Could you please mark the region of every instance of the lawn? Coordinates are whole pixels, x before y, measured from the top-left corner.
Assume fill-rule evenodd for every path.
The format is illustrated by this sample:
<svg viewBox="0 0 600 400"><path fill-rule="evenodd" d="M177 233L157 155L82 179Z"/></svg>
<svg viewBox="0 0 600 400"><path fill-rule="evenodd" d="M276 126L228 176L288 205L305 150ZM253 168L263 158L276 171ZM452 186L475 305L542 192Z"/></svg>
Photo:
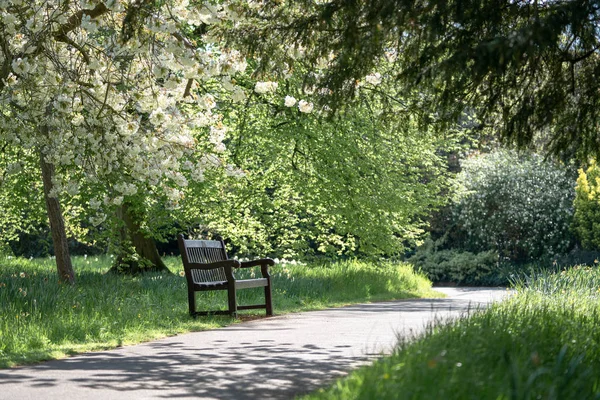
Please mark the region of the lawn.
<svg viewBox="0 0 600 400"><path fill-rule="evenodd" d="M432 328L419 340L401 343L395 353L355 372L332 386L306 397L306 399L550 399L600 399L600 271L596 268L575 268L568 271L554 274L542 274L518 285L517 294L508 300L453 323Z"/></svg>
<svg viewBox="0 0 600 400"><path fill-rule="evenodd" d="M0 367L7 367L63 357L80 352L112 348L181 333L215 328L238 322L227 316L213 316L194 319L188 316L186 284L179 257L166 257L166 262L173 274L148 274L132 277L124 277L106 273L111 263L111 257L75 257L73 261L77 276L77 285L71 286L58 282L53 259L17 259L3 256L0 260ZM431 290L430 281L414 272L409 264L373 263L347 260L346 262L305 265L278 265L272 268L274 309L276 314L317 309L353 303L416 297L436 297L440 294ZM198 309L226 309L226 292L197 293ZM239 303L261 302L263 294L260 288L238 292ZM265 312L255 311L242 314L264 315ZM258 271L239 271L250 275Z"/></svg>

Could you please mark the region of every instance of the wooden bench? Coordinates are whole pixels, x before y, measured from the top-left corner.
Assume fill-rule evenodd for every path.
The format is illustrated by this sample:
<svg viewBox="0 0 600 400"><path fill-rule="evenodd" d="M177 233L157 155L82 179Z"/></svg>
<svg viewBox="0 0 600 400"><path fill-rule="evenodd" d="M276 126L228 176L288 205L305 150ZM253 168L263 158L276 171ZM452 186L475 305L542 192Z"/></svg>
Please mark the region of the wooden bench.
<svg viewBox="0 0 600 400"><path fill-rule="evenodd" d="M267 258L244 262L228 259L223 239L215 240L187 240L180 234L178 240L184 267L188 290L189 313L193 316L215 314L229 314L237 317L237 310L256 309L266 308L266 315L273 315L271 292L271 278L267 267L274 265L274 260ZM212 290L228 290L228 311L196 311L195 291L210 291ZM236 291L240 289L264 287L265 304L253 305L237 305ZM241 280L235 279L234 268L248 268L260 265L262 278Z"/></svg>

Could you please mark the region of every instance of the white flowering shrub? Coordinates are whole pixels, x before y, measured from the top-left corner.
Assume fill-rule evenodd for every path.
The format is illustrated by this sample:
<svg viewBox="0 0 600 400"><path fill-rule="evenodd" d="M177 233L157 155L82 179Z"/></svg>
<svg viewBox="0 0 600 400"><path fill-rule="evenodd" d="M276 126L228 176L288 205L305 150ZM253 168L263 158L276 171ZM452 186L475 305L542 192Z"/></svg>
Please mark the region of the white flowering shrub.
<svg viewBox="0 0 600 400"><path fill-rule="evenodd" d="M570 228L573 218L574 178L564 166L548 161L537 155L520 155L515 152L502 150L489 154L470 158L463 162L461 171L458 176L459 189L452 216L453 223L450 246L474 252L493 250L498 252L501 258L519 262L567 253L573 242Z"/></svg>

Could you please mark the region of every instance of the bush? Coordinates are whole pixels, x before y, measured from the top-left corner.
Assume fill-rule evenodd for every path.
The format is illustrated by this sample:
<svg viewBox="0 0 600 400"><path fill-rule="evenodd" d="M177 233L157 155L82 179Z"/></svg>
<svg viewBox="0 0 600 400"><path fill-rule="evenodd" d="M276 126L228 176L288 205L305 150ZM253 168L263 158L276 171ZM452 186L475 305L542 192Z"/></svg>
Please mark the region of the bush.
<svg viewBox="0 0 600 400"><path fill-rule="evenodd" d="M573 218L574 178L564 166L548 161L537 155L520 155L516 152L503 150L469 159L463 163L463 169L458 176L459 187L458 194L451 216L452 223L448 236L450 246L474 253L489 251L496 251L500 258L517 262L523 262L567 253L573 245L570 227Z"/></svg>
<svg viewBox="0 0 600 400"><path fill-rule="evenodd" d="M460 284L477 285L498 285L507 283L507 277L503 274L499 274L498 261L498 254L494 251L481 252L476 254L471 252L452 249L438 249L435 243L431 240L427 240L424 245L420 247L414 256L410 258L410 262L430 279L435 282L452 282Z"/></svg>
<svg viewBox="0 0 600 400"><path fill-rule="evenodd" d="M586 171L580 168L576 188L576 194L574 202L575 211L574 215L573 230L581 242L582 247L587 250L600 250L600 169L594 161Z"/></svg>

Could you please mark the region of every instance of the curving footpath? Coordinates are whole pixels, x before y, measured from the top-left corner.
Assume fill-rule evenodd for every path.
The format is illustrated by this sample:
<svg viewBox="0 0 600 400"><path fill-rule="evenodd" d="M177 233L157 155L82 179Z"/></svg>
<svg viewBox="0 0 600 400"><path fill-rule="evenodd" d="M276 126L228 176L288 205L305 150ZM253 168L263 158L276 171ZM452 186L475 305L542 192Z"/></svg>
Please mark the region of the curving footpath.
<svg viewBox="0 0 600 400"><path fill-rule="evenodd" d="M356 305L334 309L286 315L246 322L215 330L185 334L143 344L107 351L84 354L61 360L46 362L37 365L0 371L0 399L78 399L190 399L288 399L326 385L354 368L392 350L399 335L406 336L418 335L428 323L450 318L502 299L509 293L505 288L440 288L449 297L442 299L405 300Z"/></svg>

